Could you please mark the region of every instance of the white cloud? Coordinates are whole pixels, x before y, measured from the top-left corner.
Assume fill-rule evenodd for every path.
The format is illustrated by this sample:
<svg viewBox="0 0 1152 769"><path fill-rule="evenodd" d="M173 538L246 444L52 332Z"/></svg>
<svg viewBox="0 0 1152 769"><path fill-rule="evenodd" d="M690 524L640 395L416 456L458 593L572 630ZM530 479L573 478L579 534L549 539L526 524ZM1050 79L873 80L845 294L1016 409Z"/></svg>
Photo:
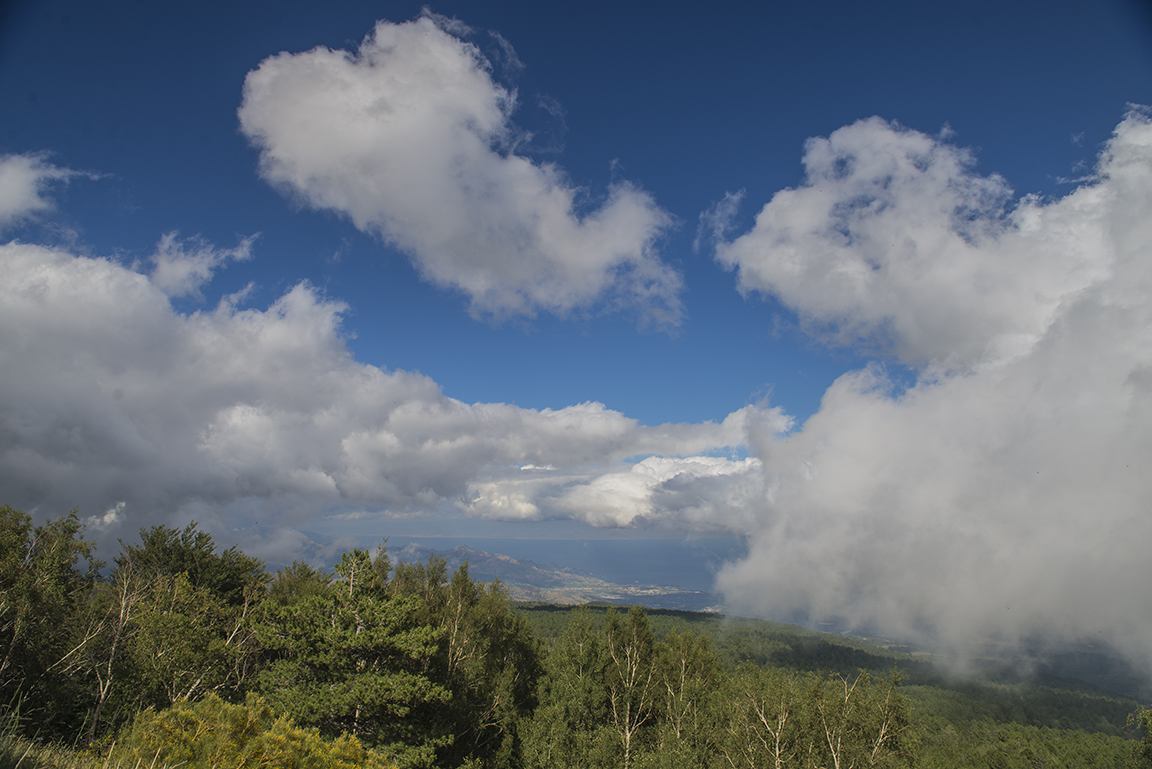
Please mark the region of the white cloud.
<svg viewBox="0 0 1152 769"><path fill-rule="evenodd" d="M745 195L745 191L741 190L735 193L726 193L724 197L699 215L696 238L693 243L693 250L699 252L706 245L715 245L723 243L733 226L733 222Z"/></svg>
<svg viewBox="0 0 1152 769"><path fill-rule="evenodd" d="M322 299L306 284L297 285L266 309L238 309L227 299L213 310L182 315L169 300L225 262L222 250L196 243L193 260L211 264L189 279L158 268L145 275L108 259L78 257L61 250L13 242L0 246L0 483L8 503L54 515L78 506L109 544L139 526L193 519L229 540L235 530L260 525L261 537L245 544L264 554L280 546L305 547L305 539L282 533L324 514L434 512L464 504L478 481L498 483L530 472L577 474L585 482L629 468L629 456L691 456L743 444L747 430L764 412L752 407L731 414L722 424L674 424L646 427L595 402L558 409L531 410L498 403L469 405L445 396L427 376L360 364L347 351L341 331L342 303ZM544 505L549 514L590 518L574 506L565 511L527 495L522 505ZM184 255L186 248L166 237L160 253ZM710 465L724 460L688 458L669 462ZM503 517L523 517L525 508L512 506ZM660 516L659 503L648 503L646 515ZM627 517L599 522L625 526ZM552 495L556 487L545 484L539 494Z"/></svg>
<svg viewBox="0 0 1152 769"><path fill-rule="evenodd" d="M704 528L729 532L740 530L739 522L733 519L733 513L747 509L755 501L760 485L761 462L753 458L739 460L702 456L684 458L650 457L617 472L602 474L565 489L552 503L555 509L566 512L596 526L629 526L639 521L675 518L686 528ZM714 499L719 490L720 500Z"/></svg>
<svg viewBox="0 0 1152 769"><path fill-rule="evenodd" d="M218 249L198 238L180 242L177 232L170 232L162 237L151 260L154 265L151 276L151 283L172 298L187 296L202 299L201 287L211 280L215 271L230 260L245 261L251 258L251 246L256 236L243 239L236 248L228 250Z"/></svg>
<svg viewBox="0 0 1152 769"><path fill-rule="evenodd" d="M88 530L97 531L102 531L118 525L123 519L123 512L127 503L123 500L116 503L111 507L101 516L90 516L85 519L85 525Z"/></svg>
<svg viewBox="0 0 1152 769"><path fill-rule="evenodd" d="M308 206L346 214L359 229L378 234L407 253L425 279L468 295L474 313L499 317L547 312L562 315L599 306L639 308L643 319L666 327L679 324L681 277L658 259L654 246L672 221L647 193L626 182L613 183L604 202L594 209L585 205L586 192L573 186L557 166L536 163L509 150L519 137L510 120L516 95L493 81L489 65L476 47L458 37L466 31L428 15L404 25L380 21L355 53L324 48L270 57L246 78L239 116L242 130L260 150L260 172L267 181Z"/></svg>
<svg viewBox="0 0 1152 769"><path fill-rule="evenodd" d="M827 391L819 413L791 435L756 441L767 492L747 559L726 569L719 582L737 608L778 615L796 612L946 639L960 648L981 640L1106 638L1152 671L1152 565L1147 556L1152 526L1152 246L1152 125L1146 112L1134 111L1123 120L1099 161L1097 178L1058 201L1025 200L1002 216L1007 186L997 178L976 176L963 152L938 140L876 120L863 121L808 144L806 185L775 195L749 233L720 249L722 259L741 270L742 286L778 293L808 323L843 341L870 339L921 367L920 381L900 393L877 366L845 375Z"/></svg>
<svg viewBox="0 0 1152 769"><path fill-rule="evenodd" d="M0 156L0 231L34 215L51 210L54 203L45 195L52 182L66 181L77 172L55 166L47 162L43 153L28 153L24 154Z"/></svg>
<svg viewBox="0 0 1152 769"><path fill-rule="evenodd" d="M471 515L498 520L538 520L552 518L574 518L592 526L616 528L654 526L682 532L716 532L744 534L756 523L750 514L764 493L760 460L753 458L738 460L712 456L691 455L687 456L651 456L637 462L619 462L562 468L525 466L517 473L502 469L497 477L483 477L470 483L459 507ZM790 421L777 409L764 411L747 409L731 415L727 421L738 421L742 429L726 441L731 445L746 442L748 417L754 417L774 424L774 429L785 429Z"/></svg>
<svg viewBox="0 0 1152 769"><path fill-rule="evenodd" d="M796 311L809 330L844 344L863 345L879 353L897 355L905 364L964 368L999 362L1031 348L1053 321L1062 302L1107 274L1109 253L1104 231L1085 219L1083 207L1095 193L1083 189L1075 204L1050 206L1026 197L1009 211L1011 190L1001 177L974 174L971 153L946 142L873 117L835 131L827 138L810 139L805 148L806 177L801 187L781 191L761 210L751 231L716 250L722 264L738 270L741 291L772 294Z"/></svg>

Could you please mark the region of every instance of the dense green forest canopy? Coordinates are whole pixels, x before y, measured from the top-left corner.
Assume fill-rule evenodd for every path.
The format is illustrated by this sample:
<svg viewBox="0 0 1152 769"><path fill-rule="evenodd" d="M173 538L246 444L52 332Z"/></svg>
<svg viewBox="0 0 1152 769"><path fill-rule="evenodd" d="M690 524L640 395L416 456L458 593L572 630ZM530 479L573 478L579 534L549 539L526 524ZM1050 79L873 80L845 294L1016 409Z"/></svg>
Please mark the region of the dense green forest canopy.
<svg viewBox="0 0 1152 769"><path fill-rule="evenodd" d="M385 547L347 552L330 570L299 562L269 574L263 563L233 548L222 550L198 527L142 529L139 542L125 543L110 568L98 562L75 513L36 526L25 512L0 506L0 704L4 718L0 767L9 749L22 751L23 767L37 761L26 739L71 747L76 767L95 755L108 765L470 767L1111 767L1152 766L1152 741L1143 737L1152 717L1130 700L1068 681L958 681L899 651L777 623L686 612L605 606L512 605L500 584L474 582L466 564L451 574L436 556L424 564L391 564Z"/></svg>

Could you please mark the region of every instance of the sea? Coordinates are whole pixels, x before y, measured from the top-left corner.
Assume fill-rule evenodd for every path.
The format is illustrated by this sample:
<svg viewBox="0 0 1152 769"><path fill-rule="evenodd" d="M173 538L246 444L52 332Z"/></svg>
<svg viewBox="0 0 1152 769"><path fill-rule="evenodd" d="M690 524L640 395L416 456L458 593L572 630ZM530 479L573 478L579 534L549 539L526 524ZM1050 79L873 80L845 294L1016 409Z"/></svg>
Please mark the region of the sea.
<svg viewBox="0 0 1152 769"><path fill-rule="evenodd" d="M586 573L613 583L666 586L708 592L713 590L716 573L727 562L743 558L747 553L746 540L736 537L717 537L685 539L610 539L573 540L430 536L390 536L388 542L390 550L414 544L440 551L467 546L493 554L503 554L518 560L530 560L541 566L554 565Z"/></svg>

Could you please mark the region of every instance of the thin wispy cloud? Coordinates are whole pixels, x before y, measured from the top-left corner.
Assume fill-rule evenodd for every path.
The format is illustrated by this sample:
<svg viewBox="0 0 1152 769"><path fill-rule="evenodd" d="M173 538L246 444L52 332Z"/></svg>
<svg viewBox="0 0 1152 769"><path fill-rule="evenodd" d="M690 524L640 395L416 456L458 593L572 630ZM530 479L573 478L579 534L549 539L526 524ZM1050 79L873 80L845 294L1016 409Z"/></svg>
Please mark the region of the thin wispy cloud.
<svg viewBox="0 0 1152 769"><path fill-rule="evenodd" d="M182 241L177 233L173 232L162 236L151 259L152 263L151 282L170 297L189 297L204 299L200 289L210 281L216 271L230 261L245 261L251 258L251 249L256 236L245 238L234 249L219 249L199 238Z"/></svg>

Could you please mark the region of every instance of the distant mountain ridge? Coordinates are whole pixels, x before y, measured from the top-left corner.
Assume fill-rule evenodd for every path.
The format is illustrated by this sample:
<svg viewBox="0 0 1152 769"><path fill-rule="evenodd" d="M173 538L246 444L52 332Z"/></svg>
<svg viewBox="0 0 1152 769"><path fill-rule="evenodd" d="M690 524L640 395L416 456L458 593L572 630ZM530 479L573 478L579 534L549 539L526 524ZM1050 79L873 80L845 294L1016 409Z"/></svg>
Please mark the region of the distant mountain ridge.
<svg viewBox="0 0 1152 769"><path fill-rule="evenodd" d="M471 577L476 581L487 582L498 579L505 585L513 601L537 601L560 604L577 604L598 601L627 604L641 603L648 607L700 611L720 611L720 598L715 594L669 586L613 583L593 574L550 563L541 565L527 559L516 559L504 554L494 554L465 545L446 550L435 550L412 542L389 553L394 561L405 563L426 563L431 555L444 558L450 573L467 561Z"/></svg>

